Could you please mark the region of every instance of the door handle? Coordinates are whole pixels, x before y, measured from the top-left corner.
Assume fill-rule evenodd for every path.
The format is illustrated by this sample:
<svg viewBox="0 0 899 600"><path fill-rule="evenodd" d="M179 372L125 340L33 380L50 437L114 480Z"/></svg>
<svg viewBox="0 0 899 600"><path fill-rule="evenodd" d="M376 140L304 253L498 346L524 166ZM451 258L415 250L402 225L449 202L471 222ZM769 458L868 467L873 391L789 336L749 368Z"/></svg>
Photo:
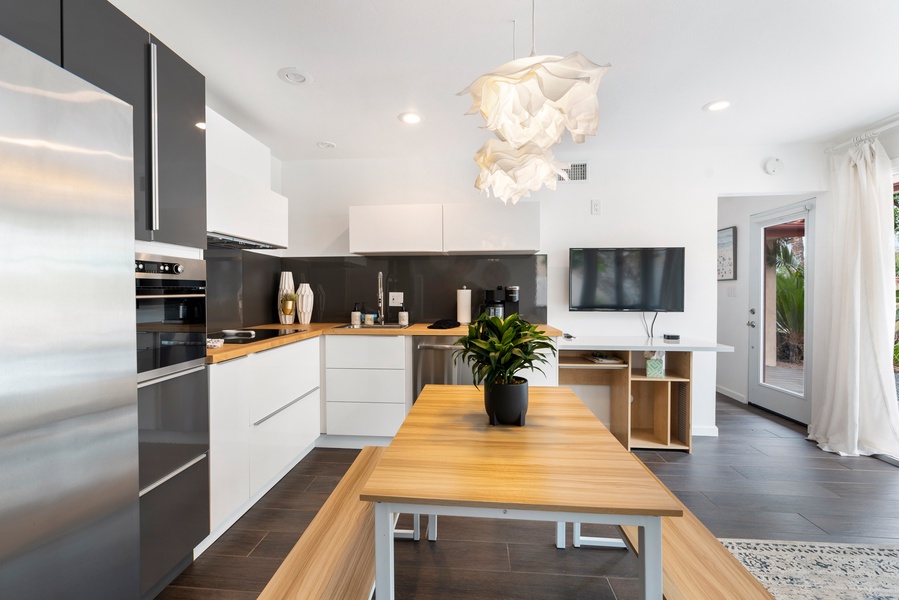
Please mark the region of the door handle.
<svg viewBox="0 0 899 600"><path fill-rule="evenodd" d="M747 326L754 328L756 327L756 322L754 321L748 321L747 324Z"/></svg>

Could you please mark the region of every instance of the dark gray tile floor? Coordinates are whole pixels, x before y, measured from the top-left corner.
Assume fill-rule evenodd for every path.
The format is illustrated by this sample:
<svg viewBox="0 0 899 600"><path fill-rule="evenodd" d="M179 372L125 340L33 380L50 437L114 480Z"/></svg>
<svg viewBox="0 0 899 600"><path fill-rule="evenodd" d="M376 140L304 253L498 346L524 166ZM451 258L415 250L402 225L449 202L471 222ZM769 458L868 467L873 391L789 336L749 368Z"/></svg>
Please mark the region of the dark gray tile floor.
<svg viewBox="0 0 899 600"><path fill-rule="evenodd" d="M899 545L899 469L872 458L841 457L825 453L804 438L806 428L719 395L717 406L718 438L694 438L694 452L636 452L717 537L844 542ZM466 519L441 518L438 543L402 541L396 543L397 598L421 600L454 598L479 599L543 599L588 598L622 600L636 597L636 562L626 551L591 548L557 550L554 545L554 524ZM353 450L315 449L158 597L162 600L254 600L356 456ZM585 535L612 535L612 529L583 527Z"/></svg>

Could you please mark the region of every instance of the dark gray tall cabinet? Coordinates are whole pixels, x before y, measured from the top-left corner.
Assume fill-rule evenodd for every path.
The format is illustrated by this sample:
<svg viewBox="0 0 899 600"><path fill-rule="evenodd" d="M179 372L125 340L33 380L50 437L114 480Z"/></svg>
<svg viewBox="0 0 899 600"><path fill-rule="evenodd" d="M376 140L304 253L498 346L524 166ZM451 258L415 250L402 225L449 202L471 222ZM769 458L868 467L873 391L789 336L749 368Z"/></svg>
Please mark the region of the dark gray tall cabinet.
<svg viewBox="0 0 899 600"><path fill-rule="evenodd" d="M205 123L205 77L158 40L150 37L157 50L158 154L159 210L159 230L151 231L147 223L137 225L136 233L137 239L148 239L200 248L206 248L206 159L205 130L198 128L197 123Z"/></svg>
<svg viewBox="0 0 899 600"><path fill-rule="evenodd" d="M62 66L62 47L60 8L60 0L0 0L0 34L59 66Z"/></svg>

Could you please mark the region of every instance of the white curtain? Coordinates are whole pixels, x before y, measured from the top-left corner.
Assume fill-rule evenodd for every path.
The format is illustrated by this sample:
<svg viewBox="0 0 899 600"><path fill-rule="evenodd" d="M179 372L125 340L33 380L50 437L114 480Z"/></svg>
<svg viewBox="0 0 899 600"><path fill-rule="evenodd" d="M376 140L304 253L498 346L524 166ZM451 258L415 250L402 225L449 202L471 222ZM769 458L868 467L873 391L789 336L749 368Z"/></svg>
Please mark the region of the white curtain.
<svg viewBox="0 0 899 600"><path fill-rule="evenodd" d="M826 386L813 401L809 435L822 449L846 455L883 454L899 458L899 408L892 366L892 352L895 318L894 247L891 164L881 144L875 138L831 157L832 198L834 203L832 312L830 316L830 345L823 351L828 352Z"/></svg>

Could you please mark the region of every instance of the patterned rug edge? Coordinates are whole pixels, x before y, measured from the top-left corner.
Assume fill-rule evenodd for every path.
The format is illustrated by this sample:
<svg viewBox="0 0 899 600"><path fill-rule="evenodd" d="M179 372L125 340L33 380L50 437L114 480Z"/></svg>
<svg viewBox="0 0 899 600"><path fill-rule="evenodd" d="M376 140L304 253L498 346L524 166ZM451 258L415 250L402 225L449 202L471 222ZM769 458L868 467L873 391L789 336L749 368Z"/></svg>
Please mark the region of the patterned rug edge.
<svg viewBox="0 0 899 600"><path fill-rule="evenodd" d="M899 546L821 542L781 541L729 538L720 538L721 543L779 600L899 600Z"/></svg>

